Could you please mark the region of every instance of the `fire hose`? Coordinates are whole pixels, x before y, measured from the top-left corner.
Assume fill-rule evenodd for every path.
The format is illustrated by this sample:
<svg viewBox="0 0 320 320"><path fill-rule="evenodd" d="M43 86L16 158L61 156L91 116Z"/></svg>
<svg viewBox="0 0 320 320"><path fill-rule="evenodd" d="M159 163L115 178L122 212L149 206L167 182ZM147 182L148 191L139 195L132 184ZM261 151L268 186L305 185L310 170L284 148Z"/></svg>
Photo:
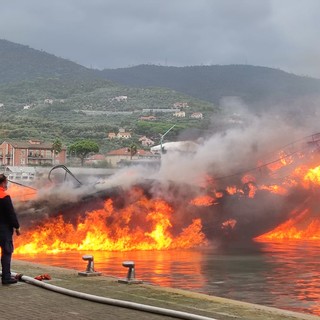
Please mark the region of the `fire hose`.
<svg viewBox="0 0 320 320"><path fill-rule="evenodd" d="M99 303L120 307L142 311L150 313L168 316L180 319L193 320L217 320L217 319L193 314L185 312L169 309L142 304L132 302L128 301L120 300L98 296L72 290L57 286L35 279L31 277L16 273L11 274L20 281L21 281L59 293L64 294L69 296L86 300Z"/></svg>

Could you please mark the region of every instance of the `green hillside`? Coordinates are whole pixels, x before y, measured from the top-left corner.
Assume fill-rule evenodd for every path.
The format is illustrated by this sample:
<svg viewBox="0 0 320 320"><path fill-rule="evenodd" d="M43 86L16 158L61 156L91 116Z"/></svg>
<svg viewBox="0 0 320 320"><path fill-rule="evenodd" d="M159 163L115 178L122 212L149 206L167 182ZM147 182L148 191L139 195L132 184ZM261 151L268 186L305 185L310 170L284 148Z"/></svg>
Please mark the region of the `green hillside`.
<svg viewBox="0 0 320 320"><path fill-rule="evenodd" d="M169 139L177 139L179 135L189 129L198 130L200 135L210 126L209 117L218 110L213 104L172 90L157 88L150 88L146 89L120 85L103 79L103 75L100 71L88 69L75 63L38 50L4 40L0 40L0 113L2 121L0 125L0 139L19 139L40 138L52 141L56 138L60 138L65 144L70 144L79 139L91 139L98 142L103 152L119 147L124 147L132 143L138 143L140 135L146 135L158 142L161 133L165 132L172 124L176 124L175 129L170 132ZM178 119L173 116L174 110L170 112L156 112L161 109L172 109L174 102L187 102L189 106L188 113L197 112L202 112L207 115L207 119L203 121L190 121L189 116L185 119ZM110 141L107 137L109 132L118 132L120 126L132 133L131 141ZM155 121L141 121L140 117L151 115L156 117ZM115 101L117 96L128 96L126 101ZM147 111L143 109L155 109L155 111Z"/></svg>
<svg viewBox="0 0 320 320"><path fill-rule="evenodd" d="M9 41L0 39L0 84L20 82L24 80L45 79L49 78L62 79L92 79L97 78L97 73L93 70L86 68L68 60L54 56L43 51L36 50L24 45L17 44Z"/></svg>
<svg viewBox="0 0 320 320"><path fill-rule="evenodd" d="M281 70L263 67L246 65L230 65L222 66L218 65L208 66L170 67L147 65L135 66L135 67L115 69L106 69L102 71L105 78L119 83L124 85L138 87L166 87L201 99L206 100L218 105L224 97L238 97L253 110L273 109L282 105L291 106L293 109L297 101L307 97L319 97L320 91L320 80L287 73ZM309 108L313 107L312 103L309 98Z"/></svg>
<svg viewBox="0 0 320 320"><path fill-rule="evenodd" d="M58 137L67 145L79 139L92 139L100 144L102 152L134 143L139 144L138 138L145 135L158 143L161 135L175 123L175 127L166 137L169 141L202 137L217 131L223 130L237 122L222 102L225 97L235 97L242 103L249 106L253 112L272 112L293 114L299 118L308 114L312 116L318 107L320 80L298 76L274 69L251 66L199 66L178 68L144 65L128 68L101 71L89 69L68 60L6 40L0 40L0 115L2 120L0 124L0 140L9 139L25 139L34 138L52 141ZM108 139L108 132L118 132L119 128L123 128L132 134L132 138L126 141ZM187 107L180 111L185 112L185 117L177 117L173 115L178 109L173 107L176 102L184 103ZM194 119L190 116L195 112L203 114L203 119ZM141 120L145 116L154 116L151 121ZM127 97L119 102L117 97Z"/></svg>

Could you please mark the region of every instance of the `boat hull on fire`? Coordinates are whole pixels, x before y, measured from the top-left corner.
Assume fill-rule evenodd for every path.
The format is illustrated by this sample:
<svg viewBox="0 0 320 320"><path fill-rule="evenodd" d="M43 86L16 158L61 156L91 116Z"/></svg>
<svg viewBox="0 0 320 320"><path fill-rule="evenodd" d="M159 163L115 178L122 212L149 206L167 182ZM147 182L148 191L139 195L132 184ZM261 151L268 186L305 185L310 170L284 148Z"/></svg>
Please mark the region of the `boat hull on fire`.
<svg viewBox="0 0 320 320"><path fill-rule="evenodd" d="M31 201L22 202L17 205L17 209L20 213L22 224L28 228L38 224L45 218L55 217L61 214L66 221L76 224L79 218L94 210L100 210L104 208L106 201L112 201L115 215L127 207L144 199L151 200L160 199L169 205L172 210L170 217L171 224L170 232L177 234L187 227L196 219L201 219L202 231L207 239L211 241L244 241L249 240L271 230L287 219L292 211L305 201L308 195L300 190L296 190L291 195L285 197L265 191L258 191L253 199L242 193L238 193L231 195L227 192L222 192L219 198L211 197L212 201L206 204L194 202L205 190L193 185L181 184L170 181L160 181L147 179L127 187L120 186L103 188L100 184L99 188L84 186L66 189L62 187ZM140 213L132 218L143 224ZM106 222L111 224L114 217L110 216Z"/></svg>

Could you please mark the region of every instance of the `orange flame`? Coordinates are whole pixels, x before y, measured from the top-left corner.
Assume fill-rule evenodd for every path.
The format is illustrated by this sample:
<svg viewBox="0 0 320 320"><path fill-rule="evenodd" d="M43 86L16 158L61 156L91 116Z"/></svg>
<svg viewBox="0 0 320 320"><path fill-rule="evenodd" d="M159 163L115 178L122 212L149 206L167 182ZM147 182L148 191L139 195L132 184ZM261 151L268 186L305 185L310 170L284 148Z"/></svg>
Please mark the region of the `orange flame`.
<svg viewBox="0 0 320 320"><path fill-rule="evenodd" d="M292 218L288 220L273 230L263 235L256 238L256 240L272 240L279 239L277 240L290 239L318 240L320 240L320 221L317 219L311 219L311 221L308 221L309 209L305 209L297 216L299 217Z"/></svg>
<svg viewBox="0 0 320 320"><path fill-rule="evenodd" d="M208 244L202 229L202 223L201 219L195 219L178 231L175 225L175 213L172 207L162 199L147 199L142 189L132 188L129 193L129 198L135 200L125 208L115 209L112 200L105 200L104 208L86 213L85 217L79 217L76 223L67 221L61 216L50 219L16 240L16 253L58 252L72 250L94 250L117 251L140 250L162 250L180 248L189 248ZM291 176L281 177L286 170L281 170L276 178L274 172L267 177L268 184L259 184L270 172L253 170L241 178L241 186L216 186L217 182L209 176L204 176L200 182L202 195L190 200L189 204L196 206L209 207L214 204L218 209L228 201L227 197L239 200L246 198L254 198L260 190L283 196L290 194L290 188L298 187L317 192L320 184L320 166L310 169L303 165L293 169ZM282 239L319 239L320 221L319 214L315 208L301 209L290 213L290 219L273 230L257 238L259 240ZM267 168L276 170L293 163L293 157L282 152L279 159L267 166ZM219 221L218 227L221 227L225 231L237 231L236 225L241 226L240 221L226 218ZM11 194L21 195L21 188L12 185ZM25 189L23 193L35 198L36 191ZM247 199L248 204L253 203L251 199Z"/></svg>
<svg viewBox="0 0 320 320"><path fill-rule="evenodd" d="M278 194L285 195L289 192L288 191L285 187L277 185L263 185L258 189L263 190L267 190L273 193Z"/></svg>
<svg viewBox="0 0 320 320"><path fill-rule="evenodd" d="M273 230L256 238L258 240L292 239L315 240L320 240L320 217L319 212L314 212L315 208L305 208L302 210L297 212L293 211L291 214L291 218L280 225ZM300 167L295 170L293 174L296 178L300 176L301 183L304 188L310 189L314 188L318 188L320 183L320 166L307 170L307 167Z"/></svg>
<svg viewBox="0 0 320 320"><path fill-rule="evenodd" d="M160 250L182 248L189 248L207 244L204 234L201 232L202 226L200 219L193 220L191 224L185 228L181 230L180 234L174 236L171 231L173 210L165 201L157 199L149 200L143 197L142 199L127 207L118 211L114 209L112 200L106 200L103 209L87 212L84 218L80 219L75 226L69 222L65 221L61 215L55 218L48 219L44 224L28 232L22 237L16 239L16 253L54 253L71 250L101 251Z"/></svg>
<svg viewBox="0 0 320 320"><path fill-rule="evenodd" d="M305 183L305 185L310 185L310 183L313 184L320 185L320 166L318 166L318 167L310 169L305 175L303 180Z"/></svg>
<svg viewBox="0 0 320 320"><path fill-rule="evenodd" d="M37 190L30 188L29 188L22 186L16 185L18 184L9 183L8 188L8 192L13 200L13 201L18 202L26 201L35 199L37 195Z"/></svg>
<svg viewBox="0 0 320 320"><path fill-rule="evenodd" d="M212 197L208 195L203 195L191 200L190 204L197 206L209 206L213 204L215 199Z"/></svg>

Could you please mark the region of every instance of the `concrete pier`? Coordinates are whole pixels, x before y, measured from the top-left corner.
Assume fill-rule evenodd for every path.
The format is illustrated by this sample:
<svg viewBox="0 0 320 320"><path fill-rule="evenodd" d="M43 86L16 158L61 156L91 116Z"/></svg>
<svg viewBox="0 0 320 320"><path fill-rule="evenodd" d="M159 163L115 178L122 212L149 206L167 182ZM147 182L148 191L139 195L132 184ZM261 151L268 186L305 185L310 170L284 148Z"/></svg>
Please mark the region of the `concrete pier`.
<svg viewBox="0 0 320 320"><path fill-rule="evenodd" d="M81 292L85 294L124 301L173 310L189 314L220 320L286 320L307 319L311 320L320 319L320 317L247 303L175 289L160 287L145 283L139 284L127 284L118 282L117 278L105 276L91 277L83 277L78 275L78 270L73 270L48 266L17 260L12 260L12 271L33 278L42 274L50 274L51 280L40 281L72 291ZM115 319L175 319L175 317L122 307L97 302L75 297L46 289L24 281L20 281L16 284L10 285L0 285L0 299L2 308L1 319L22 319L26 320L47 319L57 320L72 319L82 320Z"/></svg>

